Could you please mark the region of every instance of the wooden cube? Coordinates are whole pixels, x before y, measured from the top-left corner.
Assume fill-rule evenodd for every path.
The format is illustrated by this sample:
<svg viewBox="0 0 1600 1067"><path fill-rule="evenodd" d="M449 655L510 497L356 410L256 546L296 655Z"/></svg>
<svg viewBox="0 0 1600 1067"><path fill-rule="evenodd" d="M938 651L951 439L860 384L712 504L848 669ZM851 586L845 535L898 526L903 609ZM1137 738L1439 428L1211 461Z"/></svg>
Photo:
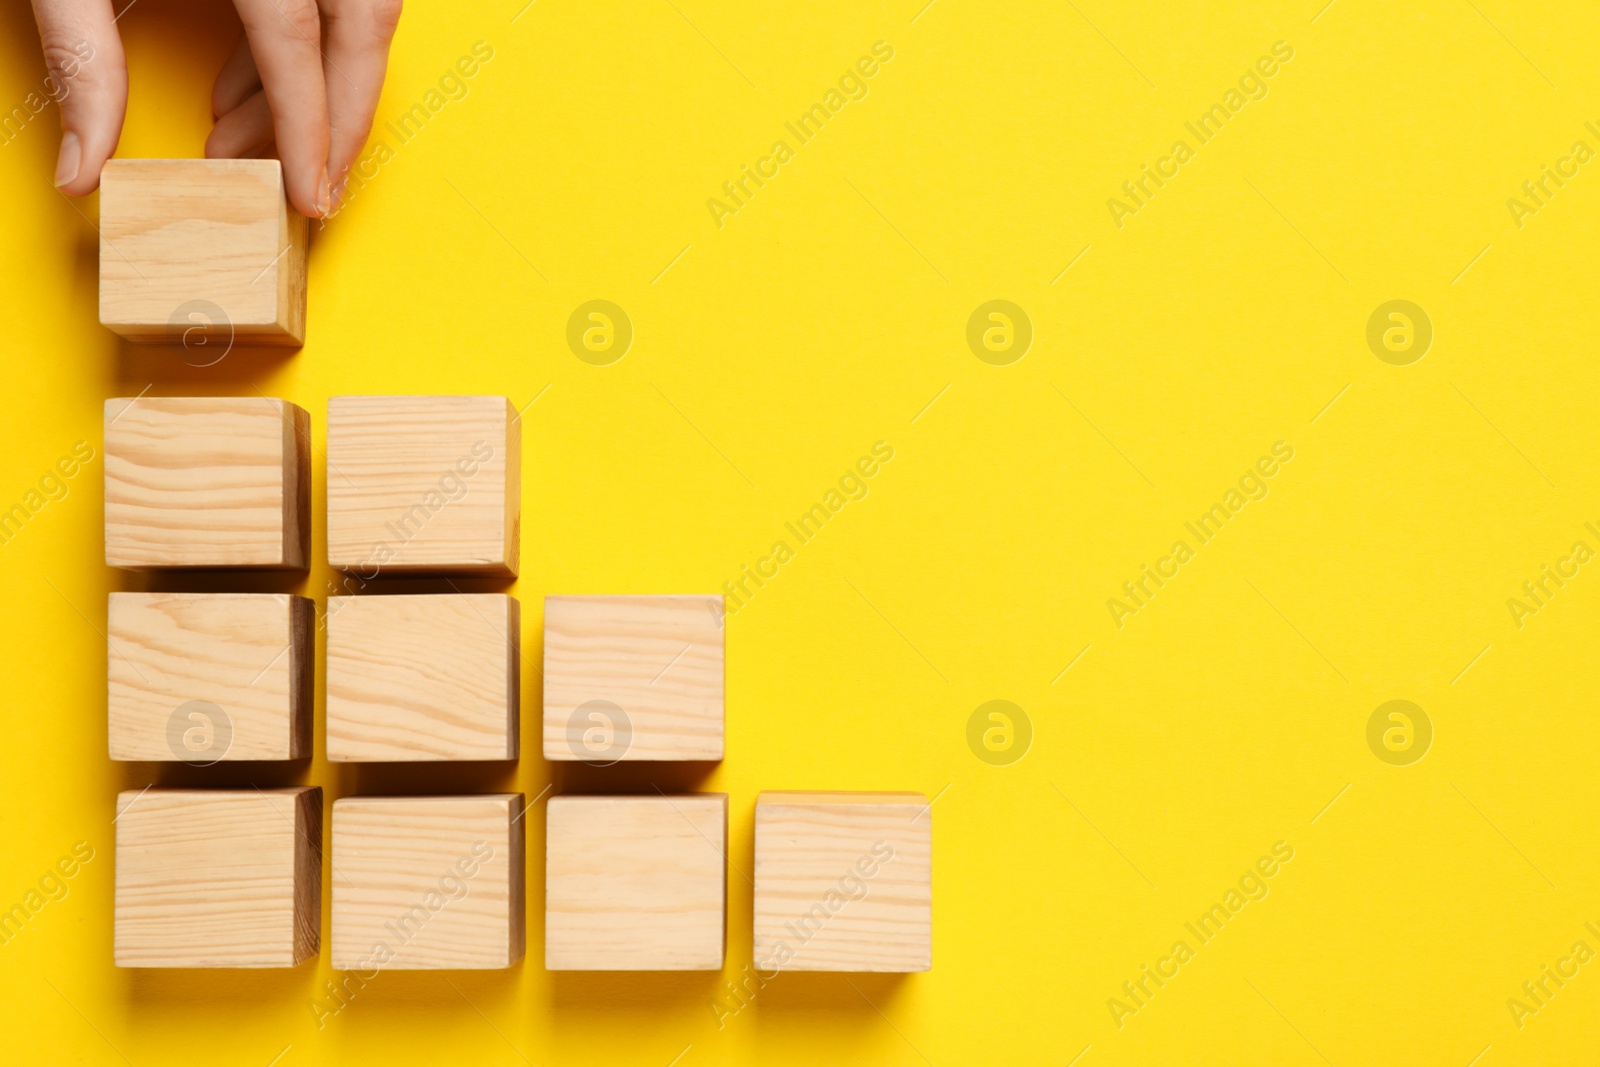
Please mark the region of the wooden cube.
<svg viewBox="0 0 1600 1067"><path fill-rule="evenodd" d="M546 929L546 968L553 970L720 970L725 956L727 794L699 794L686 796L557 796L547 804Z"/></svg>
<svg viewBox="0 0 1600 1067"><path fill-rule="evenodd" d="M332 964L335 969L368 972L379 969L488 969L509 967L524 953L524 800L521 793L468 796L345 798L334 801L332 823Z"/></svg>
<svg viewBox="0 0 1600 1067"><path fill-rule="evenodd" d="M431 594L329 597L326 648L326 692L327 756L332 761L504 760L517 758L519 733L520 617L518 600L503 594Z"/></svg>
<svg viewBox="0 0 1600 1067"><path fill-rule="evenodd" d="M922 793L824 792L761 792L756 807L754 894L754 961L763 970L886 972L925 971L931 969L931 811Z"/></svg>
<svg viewBox="0 0 1600 1067"><path fill-rule="evenodd" d="M132 790L118 794L116 826L114 957L118 967L290 967L318 954L320 942L321 790L313 786L279 789L213 790L158 789Z"/></svg>
<svg viewBox="0 0 1600 1067"><path fill-rule="evenodd" d="M135 342L191 344L184 332L206 323L206 346L216 345L219 359L230 343L299 345L305 338L307 220L288 206L280 162L268 159L113 159L104 164L100 184L100 322L117 333Z"/></svg>
<svg viewBox="0 0 1600 1067"><path fill-rule="evenodd" d="M134 568L258 567L305 568L309 530L309 418L304 410L286 401L264 397L151 397L108 399L105 404L105 540L107 565Z"/></svg>
<svg viewBox="0 0 1600 1067"><path fill-rule="evenodd" d="M111 592L107 612L109 743L111 759L211 763L223 760L284 760L310 756L314 603L307 598L285 594Z"/></svg>
<svg viewBox="0 0 1600 1067"><path fill-rule="evenodd" d="M381 573L450 573L516 576L520 535L520 423L508 399L500 396L347 396L330 398L328 421L328 549L330 566L369 578Z"/></svg>
<svg viewBox="0 0 1600 1067"><path fill-rule="evenodd" d="M548 596L545 601L543 746L545 759L596 762L624 760L721 760L724 750L724 638L721 596L657 595L653 596Z"/></svg>

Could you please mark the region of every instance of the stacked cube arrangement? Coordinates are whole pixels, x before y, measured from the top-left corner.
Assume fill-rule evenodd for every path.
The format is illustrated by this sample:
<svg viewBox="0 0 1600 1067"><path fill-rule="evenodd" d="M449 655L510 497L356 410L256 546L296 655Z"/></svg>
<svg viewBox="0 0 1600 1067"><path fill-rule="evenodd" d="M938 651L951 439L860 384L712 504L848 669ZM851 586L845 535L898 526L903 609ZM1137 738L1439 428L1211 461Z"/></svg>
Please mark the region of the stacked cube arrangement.
<svg viewBox="0 0 1600 1067"><path fill-rule="evenodd" d="M383 594L376 583L392 575L516 577L519 568L521 440L516 408L501 396L349 396L329 400L326 449L328 564L344 576L325 613L326 758L336 762L512 761L520 757L521 607L505 593ZM321 789L143 789L118 796L114 960L129 967L292 967L321 953L322 805ZM252 568L302 570L309 564L311 420L297 405L266 397L140 397L106 401L106 561L114 567L161 571ZM223 761L304 759L310 756L315 605L288 593L112 592L108 605L108 727L112 759L212 765ZM297 345L305 335L305 221L287 209L276 161L113 161L102 175L101 318L129 340L182 342L188 314L227 322L229 340ZM343 798L331 804L331 958L335 969L493 969L513 966L525 949L525 798L519 793ZM728 797L727 795L555 796L546 807L545 966L552 970L721 970L727 938ZM931 814L922 793L767 793L756 803L754 961L766 970L919 971L931 966ZM544 607L542 754L549 761L720 761L724 755L724 625L720 595L547 596Z"/></svg>

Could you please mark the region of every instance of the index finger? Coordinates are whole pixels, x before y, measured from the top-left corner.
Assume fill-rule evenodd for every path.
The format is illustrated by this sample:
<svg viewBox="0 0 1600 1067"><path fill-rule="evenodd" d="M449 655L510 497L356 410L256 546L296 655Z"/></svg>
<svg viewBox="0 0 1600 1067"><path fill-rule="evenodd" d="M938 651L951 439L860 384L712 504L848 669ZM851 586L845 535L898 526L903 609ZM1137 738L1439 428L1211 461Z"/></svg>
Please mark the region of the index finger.
<svg viewBox="0 0 1600 1067"><path fill-rule="evenodd" d="M120 135L127 101L127 76L122 47L109 0L35 0L34 5L49 77L45 84L45 94L60 105L63 137L54 182L66 195L85 195L97 186L102 165L114 152ZM4 140L12 139L7 127Z"/></svg>
<svg viewBox="0 0 1600 1067"><path fill-rule="evenodd" d="M336 190L342 189L344 177L367 139L385 77L389 48L401 14L402 0L321 0L325 23L326 81L329 100L330 132L329 171Z"/></svg>
<svg viewBox="0 0 1600 1067"><path fill-rule="evenodd" d="M320 18L314 0L235 0L273 117L273 126L289 199L300 213L315 218L326 214L332 205L327 165L330 137L327 99L320 45Z"/></svg>

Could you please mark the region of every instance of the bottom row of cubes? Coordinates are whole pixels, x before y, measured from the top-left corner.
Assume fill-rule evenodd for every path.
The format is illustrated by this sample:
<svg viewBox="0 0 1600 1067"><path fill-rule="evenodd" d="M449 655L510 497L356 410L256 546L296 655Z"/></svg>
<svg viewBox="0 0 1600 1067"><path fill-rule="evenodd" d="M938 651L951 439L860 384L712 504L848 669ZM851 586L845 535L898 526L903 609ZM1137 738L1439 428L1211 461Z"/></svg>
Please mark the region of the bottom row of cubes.
<svg viewBox="0 0 1600 1067"><path fill-rule="evenodd" d="M150 788L118 795L114 948L116 965L135 967L289 967L319 955L321 942L322 795L319 787L229 791ZM350 797L333 803L331 855L331 963L340 970L505 968L524 954L524 805L522 793L436 797ZM674 796L557 796L546 812L545 965L550 970L720 970L725 956L727 885L727 795L712 793ZM911 972L931 967L931 813L921 793L763 792L756 804L753 961L762 970Z"/></svg>

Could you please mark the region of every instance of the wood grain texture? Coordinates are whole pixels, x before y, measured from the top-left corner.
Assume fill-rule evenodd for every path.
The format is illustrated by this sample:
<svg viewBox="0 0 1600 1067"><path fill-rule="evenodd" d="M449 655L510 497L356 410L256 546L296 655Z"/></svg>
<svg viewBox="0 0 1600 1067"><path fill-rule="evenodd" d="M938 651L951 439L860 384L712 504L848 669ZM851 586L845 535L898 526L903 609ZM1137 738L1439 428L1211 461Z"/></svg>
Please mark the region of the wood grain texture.
<svg viewBox="0 0 1600 1067"><path fill-rule="evenodd" d="M520 700L520 604L505 594L430 594L329 597L326 648L327 757L334 761L504 760L518 757Z"/></svg>
<svg viewBox="0 0 1600 1067"><path fill-rule="evenodd" d="M344 798L334 801L332 821L332 967L367 972L377 969L488 969L509 967L523 955L525 926L523 795L519 793L473 796Z"/></svg>
<svg viewBox="0 0 1600 1067"><path fill-rule="evenodd" d="M754 892L754 961L764 970L875 972L911 972L931 969L931 810L923 793L847 793L770 791L759 794L756 809Z"/></svg>
<svg viewBox="0 0 1600 1067"><path fill-rule="evenodd" d="M114 925L114 963L127 967L291 967L318 953L320 944L322 794L319 787L279 789L213 790L150 789L119 793L117 802Z"/></svg>
<svg viewBox="0 0 1600 1067"><path fill-rule="evenodd" d="M289 402L265 397L152 397L111 399L105 402L105 536L107 565L132 568L252 567L294 569L306 567L309 532L309 420L306 411Z"/></svg>
<svg viewBox="0 0 1600 1067"><path fill-rule="evenodd" d="M328 548L330 565L369 578L380 573L450 573L516 576L520 538L521 422L504 396L346 396L330 398L328 420Z"/></svg>
<svg viewBox="0 0 1600 1067"><path fill-rule="evenodd" d="M210 322L212 317L203 311L195 321L184 318L185 306L200 300L221 309L229 326L208 330L206 343L301 345L305 338L307 220L287 205L280 164L277 160L161 159L112 159L102 169L100 188L100 322L135 342L180 343L186 321Z"/></svg>
<svg viewBox="0 0 1600 1067"><path fill-rule="evenodd" d="M108 601L108 732L111 759L198 762L296 759L310 755L314 605L310 599L284 594L174 593L111 592ZM214 706L223 719L219 724L209 707L184 710L192 701Z"/></svg>
<svg viewBox="0 0 1600 1067"><path fill-rule="evenodd" d="M547 803L546 926L546 968L553 970L720 970L725 953L727 794L698 794L672 797L557 796Z"/></svg>
<svg viewBox="0 0 1600 1067"><path fill-rule="evenodd" d="M648 596L548 596L545 601L543 747L546 760L606 762L620 760L720 760L724 753L724 638L720 595L656 595Z"/></svg>

